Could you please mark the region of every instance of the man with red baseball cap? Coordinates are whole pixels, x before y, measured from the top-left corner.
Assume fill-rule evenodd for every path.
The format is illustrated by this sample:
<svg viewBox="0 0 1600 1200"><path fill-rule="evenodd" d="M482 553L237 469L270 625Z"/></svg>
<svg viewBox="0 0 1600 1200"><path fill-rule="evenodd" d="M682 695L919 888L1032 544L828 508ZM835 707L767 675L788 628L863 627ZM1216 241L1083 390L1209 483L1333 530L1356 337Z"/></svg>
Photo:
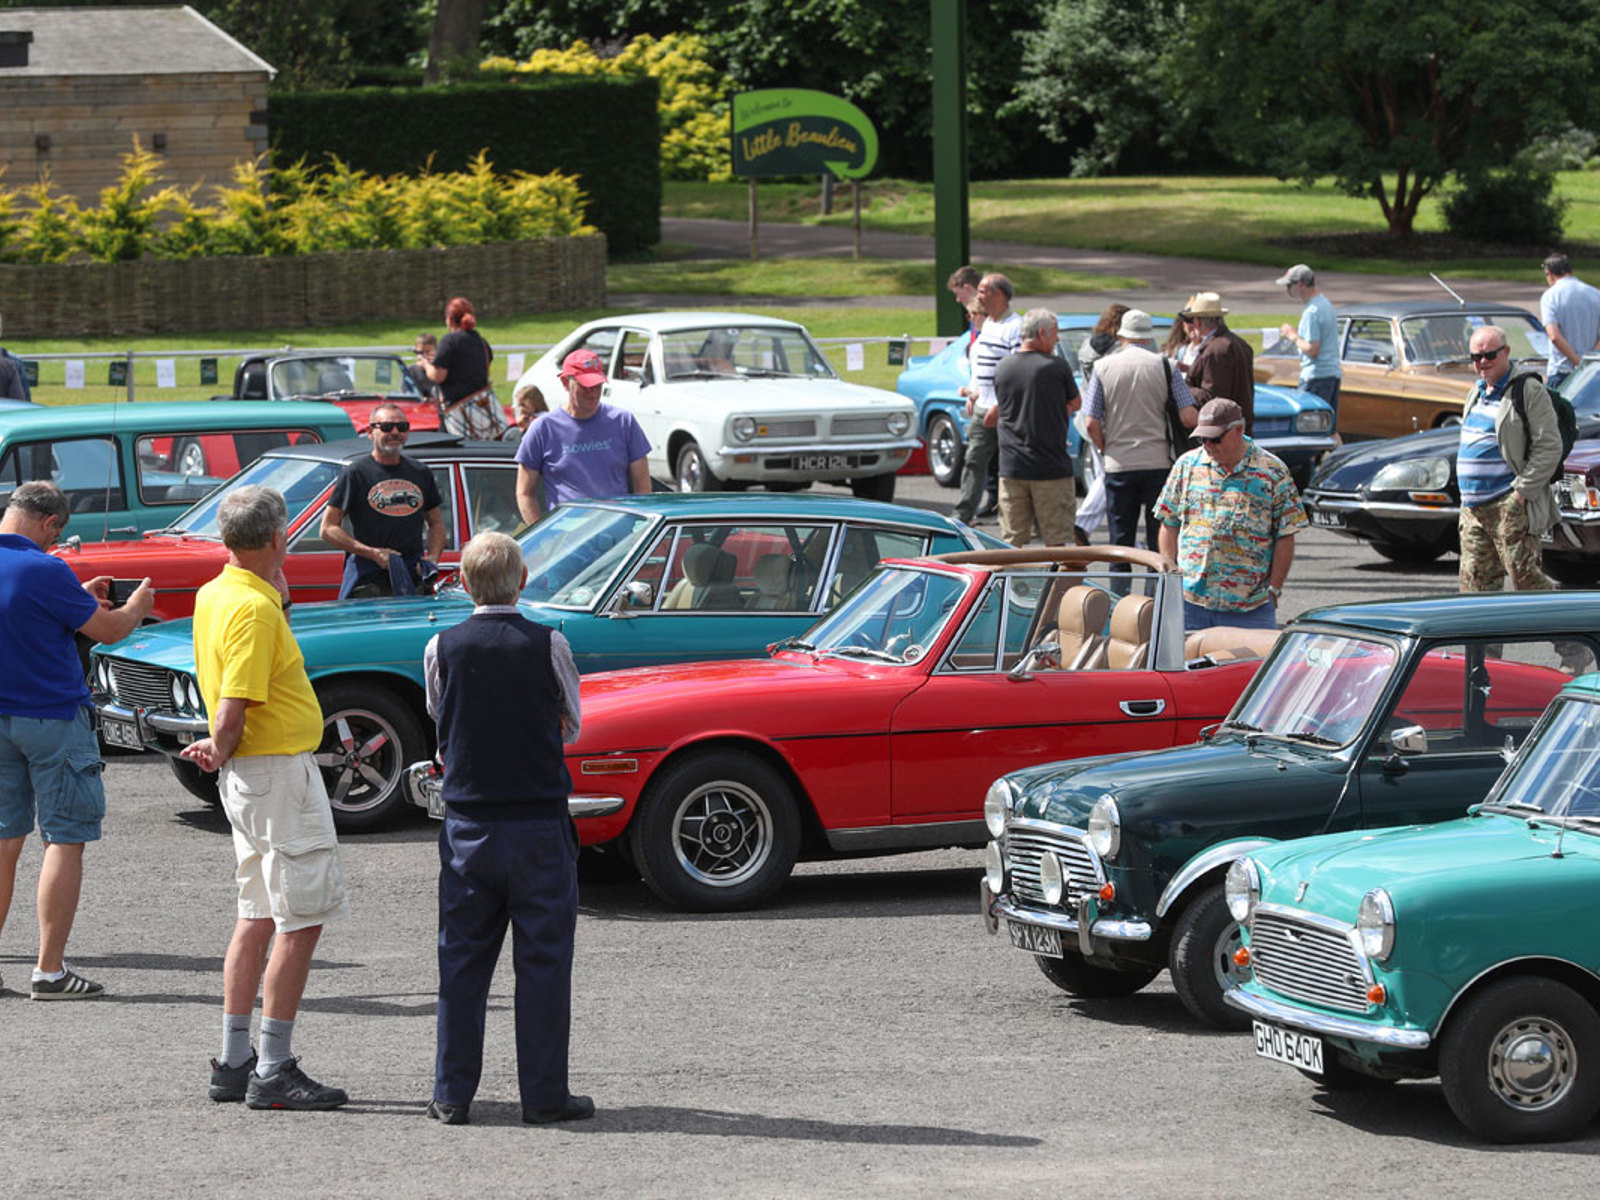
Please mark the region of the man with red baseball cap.
<svg viewBox="0 0 1600 1200"><path fill-rule="evenodd" d="M543 515L536 490L542 479L550 508L570 500L649 492L651 487L646 458L652 446L631 412L600 402L601 390L607 379L604 362L592 349L580 348L565 355L559 375L567 396L564 405L533 422L515 455L518 465L517 502L522 518L531 524Z"/></svg>

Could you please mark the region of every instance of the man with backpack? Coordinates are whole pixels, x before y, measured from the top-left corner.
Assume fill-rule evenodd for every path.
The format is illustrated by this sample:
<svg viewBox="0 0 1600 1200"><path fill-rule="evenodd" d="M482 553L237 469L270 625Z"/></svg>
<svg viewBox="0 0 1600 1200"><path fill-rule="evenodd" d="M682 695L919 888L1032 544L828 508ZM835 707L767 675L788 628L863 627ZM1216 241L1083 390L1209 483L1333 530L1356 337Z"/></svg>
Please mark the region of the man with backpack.
<svg viewBox="0 0 1600 1200"><path fill-rule="evenodd" d="M1553 586L1541 568L1540 536L1554 524L1557 514L1551 487L1570 445L1561 416L1545 384L1536 373L1514 375L1506 335L1501 328L1487 324L1472 333L1470 355L1479 377L1465 406L1458 453L1460 566L1459 585L1461 592L1500 591L1507 573L1515 590L1547 590Z"/></svg>

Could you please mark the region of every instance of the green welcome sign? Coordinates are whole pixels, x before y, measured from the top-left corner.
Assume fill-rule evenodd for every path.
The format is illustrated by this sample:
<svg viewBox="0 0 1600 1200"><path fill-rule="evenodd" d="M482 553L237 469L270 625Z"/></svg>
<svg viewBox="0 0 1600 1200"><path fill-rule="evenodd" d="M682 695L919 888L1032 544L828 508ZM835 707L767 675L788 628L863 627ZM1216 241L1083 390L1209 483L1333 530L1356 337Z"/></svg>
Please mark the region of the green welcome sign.
<svg viewBox="0 0 1600 1200"><path fill-rule="evenodd" d="M733 173L744 177L807 175L829 171L841 179L863 179L876 164L878 140L872 123L859 108L840 97L809 89L770 89L737 94L733 99L731 116Z"/></svg>

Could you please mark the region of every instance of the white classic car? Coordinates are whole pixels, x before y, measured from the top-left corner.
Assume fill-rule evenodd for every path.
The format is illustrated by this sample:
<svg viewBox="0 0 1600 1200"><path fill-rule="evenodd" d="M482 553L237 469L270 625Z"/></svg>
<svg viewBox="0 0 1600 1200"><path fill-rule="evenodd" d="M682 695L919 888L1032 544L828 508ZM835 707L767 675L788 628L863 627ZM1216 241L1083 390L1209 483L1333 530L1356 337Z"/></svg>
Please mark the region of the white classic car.
<svg viewBox="0 0 1600 1200"><path fill-rule="evenodd" d="M803 327L793 322L739 313L681 312L616 316L584 324L530 366L516 385L536 384L553 410L564 402L565 392L557 377L560 363L573 349L590 348L607 366L603 401L634 413L651 443L650 473L673 482L678 490L696 492L759 484L786 491L818 482L849 482L855 496L886 501L894 496L894 475L917 446L914 403L891 392L841 381Z"/></svg>

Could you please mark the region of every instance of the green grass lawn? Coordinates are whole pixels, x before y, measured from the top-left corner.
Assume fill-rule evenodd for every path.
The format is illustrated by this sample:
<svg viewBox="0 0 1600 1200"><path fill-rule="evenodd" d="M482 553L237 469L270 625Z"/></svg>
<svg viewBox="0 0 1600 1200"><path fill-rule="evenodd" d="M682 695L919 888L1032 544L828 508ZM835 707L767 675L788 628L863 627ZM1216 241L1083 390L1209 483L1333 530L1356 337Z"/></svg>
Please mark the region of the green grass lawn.
<svg viewBox="0 0 1600 1200"><path fill-rule="evenodd" d="M1295 240L1343 235L1384 235L1386 226L1376 201L1347 197L1326 181L1307 188L1265 177L1191 177L1180 176L973 182L970 187L969 205L972 237L1046 245L1197 257L1275 265L1292 256ZM1323 268L1386 273L1415 273L1426 265L1444 275L1526 279L1531 269L1527 254L1486 252L1439 262L1388 253L1382 245L1342 254L1318 242L1317 261ZM863 225L880 231L932 234L934 219L932 185L890 179L874 181L864 188ZM663 216L748 219L747 185L741 181L728 184L666 183ZM828 218L820 215L818 185L762 183L758 191L761 220L847 226L853 221L847 203ZM1600 243L1600 172L1566 172L1559 176L1558 191L1569 202L1565 232L1571 243ZM1445 230L1439 202L1431 196L1418 212L1417 233L1434 235Z"/></svg>
<svg viewBox="0 0 1600 1200"><path fill-rule="evenodd" d="M932 296L938 284L933 263L901 260L820 258L741 260L717 259L687 259L673 256L663 251L660 261L615 263L608 269L608 289L613 293L645 293L720 296L804 297L894 295ZM1146 280L1123 276L1104 276L1020 266L1005 267L1019 293L1038 295L1146 287Z"/></svg>

